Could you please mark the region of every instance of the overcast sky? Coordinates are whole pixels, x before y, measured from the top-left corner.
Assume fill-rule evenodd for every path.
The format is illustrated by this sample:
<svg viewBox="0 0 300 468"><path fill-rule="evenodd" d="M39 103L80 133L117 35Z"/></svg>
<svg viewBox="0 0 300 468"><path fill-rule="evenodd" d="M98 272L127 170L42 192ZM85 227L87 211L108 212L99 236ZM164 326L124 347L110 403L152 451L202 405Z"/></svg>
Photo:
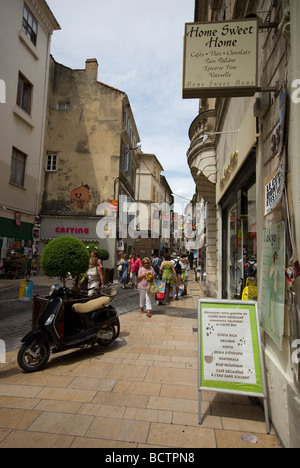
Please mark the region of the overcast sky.
<svg viewBox="0 0 300 468"><path fill-rule="evenodd" d="M46 0L62 29L53 33L51 52L57 62L74 69L84 69L86 58L97 58L99 65L98 80L123 91L128 95L140 137L143 153L155 153L164 168L164 173L174 193L191 200L195 187L187 162L186 153L190 144L188 133L190 125L198 113L198 100L182 100L183 39L185 22L194 22L194 8L195 0L84 0Z"/></svg>

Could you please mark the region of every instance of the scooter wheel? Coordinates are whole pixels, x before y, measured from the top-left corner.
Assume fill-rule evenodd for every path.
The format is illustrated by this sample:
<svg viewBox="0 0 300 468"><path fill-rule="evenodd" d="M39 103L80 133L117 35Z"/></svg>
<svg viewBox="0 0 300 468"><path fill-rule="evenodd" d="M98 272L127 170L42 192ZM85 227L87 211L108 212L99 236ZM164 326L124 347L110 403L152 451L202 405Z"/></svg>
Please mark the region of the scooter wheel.
<svg viewBox="0 0 300 468"><path fill-rule="evenodd" d="M119 318L117 318L114 324L115 330L115 339L114 337L115 341L119 336L120 332L120 323Z"/></svg>
<svg viewBox="0 0 300 468"><path fill-rule="evenodd" d="M115 340L116 336L116 331L114 326L112 325L110 325L103 329L101 334L101 338L99 337L97 341L99 345L104 346L108 346Z"/></svg>
<svg viewBox="0 0 300 468"><path fill-rule="evenodd" d="M43 369L46 365L49 359L50 355L50 348L48 343L43 342L42 344L36 341L31 343L25 343L20 349L18 355L18 364L21 369L27 373L37 372Z"/></svg>

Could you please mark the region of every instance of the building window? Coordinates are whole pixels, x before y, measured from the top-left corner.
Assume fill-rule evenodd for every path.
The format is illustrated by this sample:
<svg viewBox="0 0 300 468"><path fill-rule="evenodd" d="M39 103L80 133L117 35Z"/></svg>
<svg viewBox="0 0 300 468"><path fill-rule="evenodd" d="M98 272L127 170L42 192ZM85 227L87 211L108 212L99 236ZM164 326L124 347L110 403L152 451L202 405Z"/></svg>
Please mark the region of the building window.
<svg viewBox="0 0 300 468"><path fill-rule="evenodd" d="M27 155L26 155L15 148L13 148L12 152L11 169L10 182L19 185L19 186L24 187L25 175L25 170Z"/></svg>
<svg viewBox="0 0 300 468"><path fill-rule="evenodd" d="M17 105L21 107L26 113L30 115L31 111L31 107L32 93L33 87L31 83L20 73L19 74L18 86L17 99Z"/></svg>
<svg viewBox="0 0 300 468"><path fill-rule="evenodd" d="M22 25L22 29L23 31L33 44L36 46L37 41L37 37L38 23L36 19L26 4L24 4L23 20Z"/></svg>
<svg viewBox="0 0 300 468"><path fill-rule="evenodd" d="M124 145L126 146L122 146L121 155L121 167L123 172L127 178L128 180L131 176L132 170L132 151L130 150L129 145Z"/></svg>
<svg viewBox="0 0 300 468"><path fill-rule="evenodd" d="M155 203L156 203L156 187L154 186L152 186L152 202Z"/></svg>
<svg viewBox="0 0 300 468"><path fill-rule="evenodd" d="M57 105L57 110L61 110L62 111L66 110L70 110L70 102L68 101L64 102L58 102Z"/></svg>
<svg viewBox="0 0 300 468"><path fill-rule="evenodd" d="M57 168L57 154L49 154L47 155L46 170L48 172L56 172Z"/></svg>

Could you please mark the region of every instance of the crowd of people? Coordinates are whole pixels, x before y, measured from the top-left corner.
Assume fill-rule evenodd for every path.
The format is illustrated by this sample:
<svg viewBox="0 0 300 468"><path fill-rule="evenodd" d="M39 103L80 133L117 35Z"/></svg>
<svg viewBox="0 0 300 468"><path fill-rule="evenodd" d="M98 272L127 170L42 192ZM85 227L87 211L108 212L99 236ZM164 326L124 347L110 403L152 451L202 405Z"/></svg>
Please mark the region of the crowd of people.
<svg viewBox="0 0 300 468"><path fill-rule="evenodd" d="M164 302L168 305L174 294L174 300L179 300L179 294L183 295L187 295L187 288L188 272L190 268L189 260L185 254L181 258L177 255L165 254L164 259L160 259L157 255L151 258L145 257L142 261L134 254L128 259L127 255L123 255L118 264L119 282L124 290L128 284L134 289L138 289L140 294L140 303L141 313L146 312L148 317L151 317L153 294L151 294L150 285L154 281L163 280L164 284Z"/></svg>
<svg viewBox="0 0 300 468"><path fill-rule="evenodd" d="M163 260L156 255L151 258L146 257L141 260L136 254L131 254L129 259L125 253L120 260L117 267L119 283L124 290L127 285L132 288L139 290L140 298L140 310L142 314L146 311L148 317L151 317L153 297L154 296L149 285L161 280L164 284L162 289L164 297L163 302L168 305L171 299L179 300L179 295L187 295L187 289L188 273L190 269L190 264L186 255L179 256L175 254L165 254ZM88 296L92 296L100 285L104 285L103 268L101 261L98 257L97 251L92 251L89 263L89 267L85 276Z"/></svg>

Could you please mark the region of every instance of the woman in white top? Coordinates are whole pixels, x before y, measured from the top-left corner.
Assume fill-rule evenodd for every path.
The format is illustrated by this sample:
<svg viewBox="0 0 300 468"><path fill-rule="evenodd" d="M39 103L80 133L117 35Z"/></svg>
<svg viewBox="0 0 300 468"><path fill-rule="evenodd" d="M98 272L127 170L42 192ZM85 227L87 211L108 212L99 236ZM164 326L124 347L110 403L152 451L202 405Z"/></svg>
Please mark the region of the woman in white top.
<svg viewBox="0 0 300 468"><path fill-rule="evenodd" d="M99 287L100 279L100 275L99 271L100 269L98 265L97 267L97 259L92 257L91 256L89 263L89 268L86 274L88 282L88 296L92 296L94 294L95 290L95 289Z"/></svg>

